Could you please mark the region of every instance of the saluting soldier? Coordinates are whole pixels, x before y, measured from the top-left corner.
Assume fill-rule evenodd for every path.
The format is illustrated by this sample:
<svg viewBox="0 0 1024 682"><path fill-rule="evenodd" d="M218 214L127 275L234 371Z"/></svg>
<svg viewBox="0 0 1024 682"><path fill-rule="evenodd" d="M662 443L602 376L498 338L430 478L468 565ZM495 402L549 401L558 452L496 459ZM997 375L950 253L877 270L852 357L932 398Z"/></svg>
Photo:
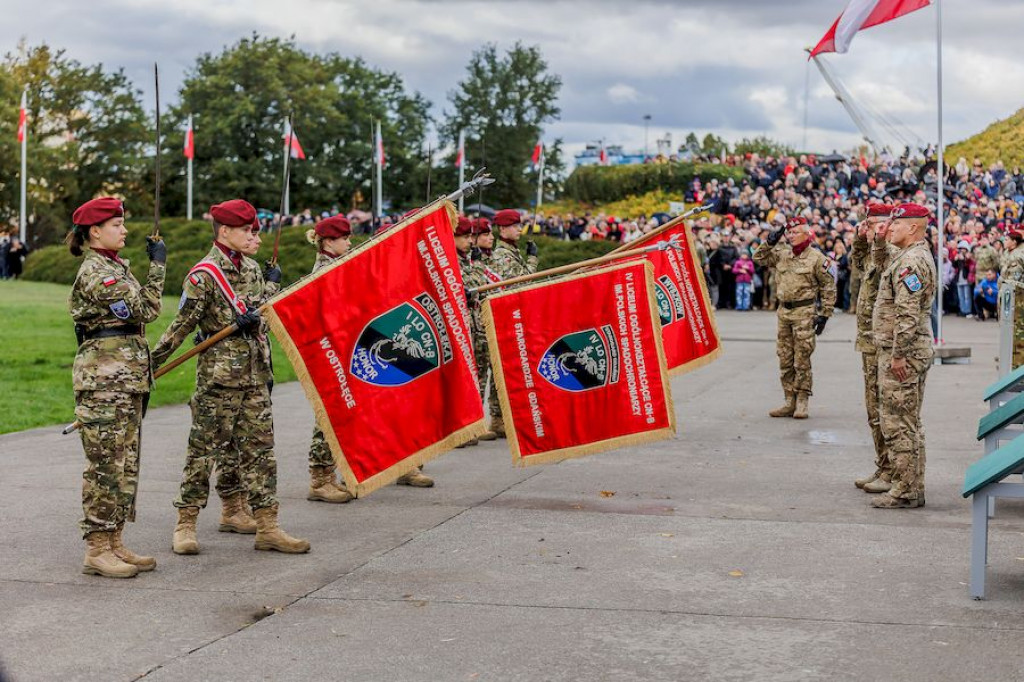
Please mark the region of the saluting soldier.
<svg viewBox="0 0 1024 682"><path fill-rule="evenodd" d="M1024 364L1024 232L1019 226L1007 233L1007 252L1003 257L1001 281L1002 286L1014 288L1013 335L1012 370Z"/></svg>
<svg viewBox="0 0 1024 682"><path fill-rule="evenodd" d="M873 202L867 206L865 219L857 226L852 252L852 260L862 273L861 285L856 303L857 333L855 348L861 354L867 416L875 451L875 472L868 477L856 479L855 486L869 493L882 493L890 489L892 470L880 424L877 351L872 328L874 307L877 296L881 274L888 265L888 249L892 248L885 238L892 206L878 202Z"/></svg>
<svg viewBox="0 0 1024 682"><path fill-rule="evenodd" d="M891 244L900 249L880 277L879 291L873 314L873 334L877 349L880 423L892 468L891 487L872 501L872 507L893 509L924 507L925 446L921 412L926 374L933 360L931 311L936 289L936 268L925 234L930 213L924 206L905 202L892 211L888 237Z"/></svg>
<svg viewBox="0 0 1024 682"><path fill-rule="evenodd" d="M119 256L127 235L122 201L110 196L83 203L72 215L73 228L66 241L73 256L85 256L70 294L69 306L79 344L72 371L76 418L81 422L80 434L87 462L83 475L82 501L84 516L80 524L87 546L82 572L112 578L127 578L156 568L155 558L136 554L123 545L122 535L125 522L134 522L140 459L140 433L145 403L152 386L150 354L143 326L159 317L165 275L166 247L161 240L147 237L147 253L151 261L145 285L140 285L129 268L129 262Z"/></svg>
<svg viewBox="0 0 1024 682"><path fill-rule="evenodd" d="M273 426L270 393L272 373L266 323L259 317L258 308L278 290L282 272L273 264L264 271L249 256L259 248L259 228L254 207L244 200L233 200L211 207L214 243L209 253L186 275L179 312L152 353L157 365L167 359L197 326L205 338L235 323L238 331L201 354L197 366L197 385L190 404L193 418L182 482L174 505L179 510L172 545L175 554L197 554L196 519L209 497L209 479L215 464L219 469L218 491L224 500L221 529L244 533L245 501L255 515L255 549L297 553L309 551L309 542L291 537L279 528ZM224 475L229 474L229 485L221 485Z"/></svg>
<svg viewBox="0 0 1024 682"><path fill-rule="evenodd" d="M812 392L811 356L815 348L816 336L822 333L829 318L832 314L836 298L836 283L829 271L829 259L814 247L811 230L805 218L795 217L772 231L754 252L753 259L757 264L773 268L778 289L778 311L777 354L779 358L781 381L786 401L785 405L768 413L773 417L791 417L805 420L808 416L808 400ZM778 246L784 231L789 243Z"/></svg>
<svg viewBox="0 0 1024 682"><path fill-rule="evenodd" d="M355 498L342 482L337 481L335 461L322 431L317 424L314 429L308 457L310 476L310 484L307 499L313 501L321 501L331 503L345 503ZM350 248L351 226L349 220L342 214L322 220L306 233L308 241L317 247L317 254L312 271L314 272L328 265L346 253Z"/></svg>

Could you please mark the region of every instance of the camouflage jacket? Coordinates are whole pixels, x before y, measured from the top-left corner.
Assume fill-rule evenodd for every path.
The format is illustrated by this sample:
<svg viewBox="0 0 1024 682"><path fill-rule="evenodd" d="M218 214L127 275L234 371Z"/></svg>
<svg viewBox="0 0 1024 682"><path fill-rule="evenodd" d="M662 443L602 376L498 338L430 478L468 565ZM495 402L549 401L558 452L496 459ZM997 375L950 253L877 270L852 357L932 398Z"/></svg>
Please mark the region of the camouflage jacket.
<svg viewBox="0 0 1024 682"><path fill-rule="evenodd" d="M932 350L931 311L936 289L936 270L927 241L921 241L901 250L892 260L880 276L878 296L875 303L873 314L874 343L878 349L891 349L894 358L903 358Z"/></svg>
<svg viewBox="0 0 1024 682"><path fill-rule="evenodd" d="M334 262L337 259L320 251L318 251L311 273L315 273L320 269Z"/></svg>
<svg viewBox="0 0 1024 682"><path fill-rule="evenodd" d="M151 262L145 286L140 285L129 269L129 261L119 263L88 248L69 297L69 308L72 319L87 333L103 328L127 325L144 325L159 317L166 267L161 263ZM149 347L144 335L132 335L85 340L79 347L74 361L72 375L74 391L115 390L128 393L145 393L151 391L152 377Z"/></svg>
<svg viewBox="0 0 1024 682"><path fill-rule="evenodd" d="M269 341L266 322L262 321L259 332L248 337L234 334L214 345L200 355L197 365L197 387L213 384L233 388L252 386L266 383L272 378ZM177 315L153 350L154 365L159 366L180 346L197 326L204 336L210 336L235 322L235 312L210 276L202 272L186 276L183 287L183 294ZM204 260L211 261L220 267L237 295L250 309L259 307L278 291L278 285L265 282L260 268L256 261L243 256L240 269L236 268L227 256L214 246Z"/></svg>
<svg viewBox="0 0 1024 682"><path fill-rule="evenodd" d="M1018 288L1024 288L1024 245L1021 245L1004 255L1002 266L1002 272L1001 281L1009 286L1012 285Z"/></svg>
<svg viewBox="0 0 1024 682"><path fill-rule="evenodd" d="M982 279L985 272L988 270L1000 271L1000 256L992 246L979 246L973 253L976 264L976 271L979 275L978 280Z"/></svg>
<svg viewBox="0 0 1024 682"><path fill-rule="evenodd" d="M531 256L524 259L518 248L498 239L491 255L492 262L491 266L502 279L506 279L534 273L537 267L537 256Z"/></svg>
<svg viewBox="0 0 1024 682"><path fill-rule="evenodd" d="M469 305L469 299L468 290L476 288L490 282L484 272L485 265L480 261L472 261L468 254L459 253L458 258L459 265L464 287L467 292L466 302L473 331L477 332L482 329L482 322L480 316L480 301L478 296L475 305Z"/></svg>
<svg viewBox="0 0 1024 682"><path fill-rule="evenodd" d="M797 257L788 244L780 243L774 247L763 241L754 252L753 259L758 265L774 267L778 301L783 302L791 302L820 298L820 315L831 317L837 296L836 283L829 271L829 260L823 253L812 246L808 247Z"/></svg>
<svg viewBox="0 0 1024 682"><path fill-rule="evenodd" d="M874 341L873 328L873 312L878 293L881 273L885 270L892 258L899 251L882 239L876 239L869 245L867 239L858 235L854 239L851 259L862 272L861 286L856 304L858 333L855 344L856 351L873 354L877 351Z"/></svg>

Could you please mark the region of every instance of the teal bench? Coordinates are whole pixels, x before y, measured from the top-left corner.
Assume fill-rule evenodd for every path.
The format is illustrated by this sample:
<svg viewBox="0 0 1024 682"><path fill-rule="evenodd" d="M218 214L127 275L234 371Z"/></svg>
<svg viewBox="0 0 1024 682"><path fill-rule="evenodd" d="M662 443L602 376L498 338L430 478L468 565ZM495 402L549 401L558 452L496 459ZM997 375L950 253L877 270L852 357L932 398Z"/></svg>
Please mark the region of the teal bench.
<svg viewBox="0 0 1024 682"><path fill-rule="evenodd" d="M983 400L989 403L990 413L994 411L1024 391L1024 365L1014 370L986 388Z"/></svg>
<svg viewBox="0 0 1024 682"><path fill-rule="evenodd" d="M998 449L1001 442L1011 440L1024 433L1024 393L1008 393L1014 396L1007 401L997 406L979 420L976 439L985 441L985 454L990 454ZM1009 395L1004 390L996 395Z"/></svg>

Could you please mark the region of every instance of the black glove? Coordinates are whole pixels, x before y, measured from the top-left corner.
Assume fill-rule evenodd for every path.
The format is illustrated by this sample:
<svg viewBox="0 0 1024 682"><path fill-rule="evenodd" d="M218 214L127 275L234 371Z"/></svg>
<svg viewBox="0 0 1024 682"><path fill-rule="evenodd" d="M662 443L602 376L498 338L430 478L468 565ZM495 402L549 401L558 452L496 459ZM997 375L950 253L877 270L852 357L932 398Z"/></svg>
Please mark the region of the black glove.
<svg viewBox="0 0 1024 682"><path fill-rule="evenodd" d="M532 240L528 240L526 244L526 250L527 256L538 256L538 248L536 243Z"/></svg>
<svg viewBox="0 0 1024 682"><path fill-rule="evenodd" d="M280 283L282 276L282 271L277 265L268 262L263 273L265 281L275 283Z"/></svg>
<svg viewBox="0 0 1024 682"><path fill-rule="evenodd" d="M472 246L470 252L470 259L473 261L479 261L482 257L482 252L480 248L476 246Z"/></svg>
<svg viewBox="0 0 1024 682"><path fill-rule="evenodd" d="M157 237L146 236L146 251L151 262L155 262L165 264L167 257L167 250L166 245L163 240Z"/></svg>
<svg viewBox="0 0 1024 682"><path fill-rule="evenodd" d="M769 233L766 239L767 244L770 246L774 246L780 241L785 229L784 227L779 227Z"/></svg>
<svg viewBox="0 0 1024 682"><path fill-rule="evenodd" d="M258 309L250 309L245 313L240 315L236 315L235 323L238 328L238 333L244 336L248 336L258 330L260 325L261 320Z"/></svg>
<svg viewBox="0 0 1024 682"><path fill-rule="evenodd" d="M814 322L814 332L816 336L820 336L823 332L825 328L828 318L822 315L816 315Z"/></svg>
<svg viewBox="0 0 1024 682"><path fill-rule="evenodd" d="M471 289L467 289L466 292L467 303L469 308L475 308L479 304L480 300L480 294L475 290Z"/></svg>

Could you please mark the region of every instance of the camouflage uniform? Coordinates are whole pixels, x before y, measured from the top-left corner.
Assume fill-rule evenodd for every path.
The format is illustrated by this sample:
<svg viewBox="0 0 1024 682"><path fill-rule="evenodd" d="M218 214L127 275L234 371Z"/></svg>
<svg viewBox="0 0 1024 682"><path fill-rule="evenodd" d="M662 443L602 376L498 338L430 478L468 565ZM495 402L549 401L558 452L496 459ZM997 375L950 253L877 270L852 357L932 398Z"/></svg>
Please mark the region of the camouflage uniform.
<svg viewBox="0 0 1024 682"><path fill-rule="evenodd" d="M324 434L317 424L315 424L308 459L310 468L317 467L335 467L335 461L329 446L326 441ZM312 273L333 262L335 259L321 251L317 253L316 259L312 271Z"/></svg>
<svg viewBox="0 0 1024 682"><path fill-rule="evenodd" d="M209 478L216 464L218 471L217 491L223 499L244 492L253 511L276 505L276 467L270 394L268 384L272 377L266 321L262 321L258 333L247 335L235 334L206 350L198 358L196 391L191 400L192 424L182 482L174 507L205 507L209 493ZM178 348L197 326L202 334L208 337L235 322L235 313L210 276L200 273L186 277L181 305L176 317L153 351L154 363L161 364ZM250 309L259 307L277 291L278 285L265 282L257 262L242 255L240 269L215 245L205 258L220 267L237 295Z"/></svg>
<svg viewBox="0 0 1024 682"><path fill-rule="evenodd" d="M1001 282L1006 286L1011 286L1015 288L1013 323L1013 337L1012 370L1024 364L1024 243L1005 255L1003 259Z"/></svg>
<svg viewBox="0 0 1024 682"><path fill-rule="evenodd" d="M862 354L862 365L868 423L871 430L875 452L876 476L883 476L887 481L891 478L892 466L887 453L880 423L878 381L878 362L872 327L874 307L878 292L881 273L886 269L893 254L894 247L889 246L884 239L875 239L873 245L869 246L868 240L858 234L855 238L852 251L852 262L863 273L856 303L857 327L856 350Z"/></svg>
<svg viewBox="0 0 1024 682"><path fill-rule="evenodd" d="M936 284L936 270L927 242L921 241L900 251L880 276L879 291L873 314L873 335L877 353L881 428L893 470L889 496L915 501L924 494L925 449L924 432L920 412L927 372L933 357L930 319ZM893 358L906 358L908 381L900 382L890 370Z"/></svg>
<svg viewBox="0 0 1024 682"><path fill-rule="evenodd" d="M819 314L829 318L832 314L836 298L836 284L828 269L830 260L813 246L809 246L797 257L788 244L780 243L774 247L763 241L754 252L753 259L757 264L773 268L779 304L778 313L777 352L780 364L781 382L787 396L795 394L812 395L811 355L815 348L814 317ZM815 303L820 298L820 312Z"/></svg>
<svg viewBox="0 0 1024 682"><path fill-rule="evenodd" d="M489 361L487 340L481 317L480 303L478 299L474 304L470 304L468 309L473 337L474 354L476 359L481 400L486 400L484 393L486 385L486 373L490 365ZM467 290L482 286L491 282L484 273L485 266L482 261L472 261L468 254L459 253L459 265L464 285ZM491 414L500 413L500 408L496 404L497 400L492 400L490 407Z"/></svg>
<svg viewBox="0 0 1024 682"><path fill-rule="evenodd" d="M83 478L82 498L84 517L79 524L84 536L97 532L112 532L121 528L126 521L134 521L140 458L139 450L143 400L153 387L149 348L141 326L158 318L165 275L164 263L151 262L145 286L140 285L130 271L128 261L109 258L90 249L86 253L70 295L69 306L71 316L86 338L79 347L74 361L72 376L76 402L76 417L81 423L80 433L87 460ZM136 326L139 332L101 338L88 338L99 329Z"/></svg>
<svg viewBox="0 0 1024 682"><path fill-rule="evenodd" d="M999 255L991 245L987 245L977 247L973 254L976 264L976 271L980 277L988 270L993 270L998 273L1000 272L1000 259Z"/></svg>
<svg viewBox="0 0 1024 682"><path fill-rule="evenodd" d="M491 255L491 266L503 280L536 272L538 260L536 256L529 256L524 259L517 246L508 243L502 240L497 240Z"/></svg>

